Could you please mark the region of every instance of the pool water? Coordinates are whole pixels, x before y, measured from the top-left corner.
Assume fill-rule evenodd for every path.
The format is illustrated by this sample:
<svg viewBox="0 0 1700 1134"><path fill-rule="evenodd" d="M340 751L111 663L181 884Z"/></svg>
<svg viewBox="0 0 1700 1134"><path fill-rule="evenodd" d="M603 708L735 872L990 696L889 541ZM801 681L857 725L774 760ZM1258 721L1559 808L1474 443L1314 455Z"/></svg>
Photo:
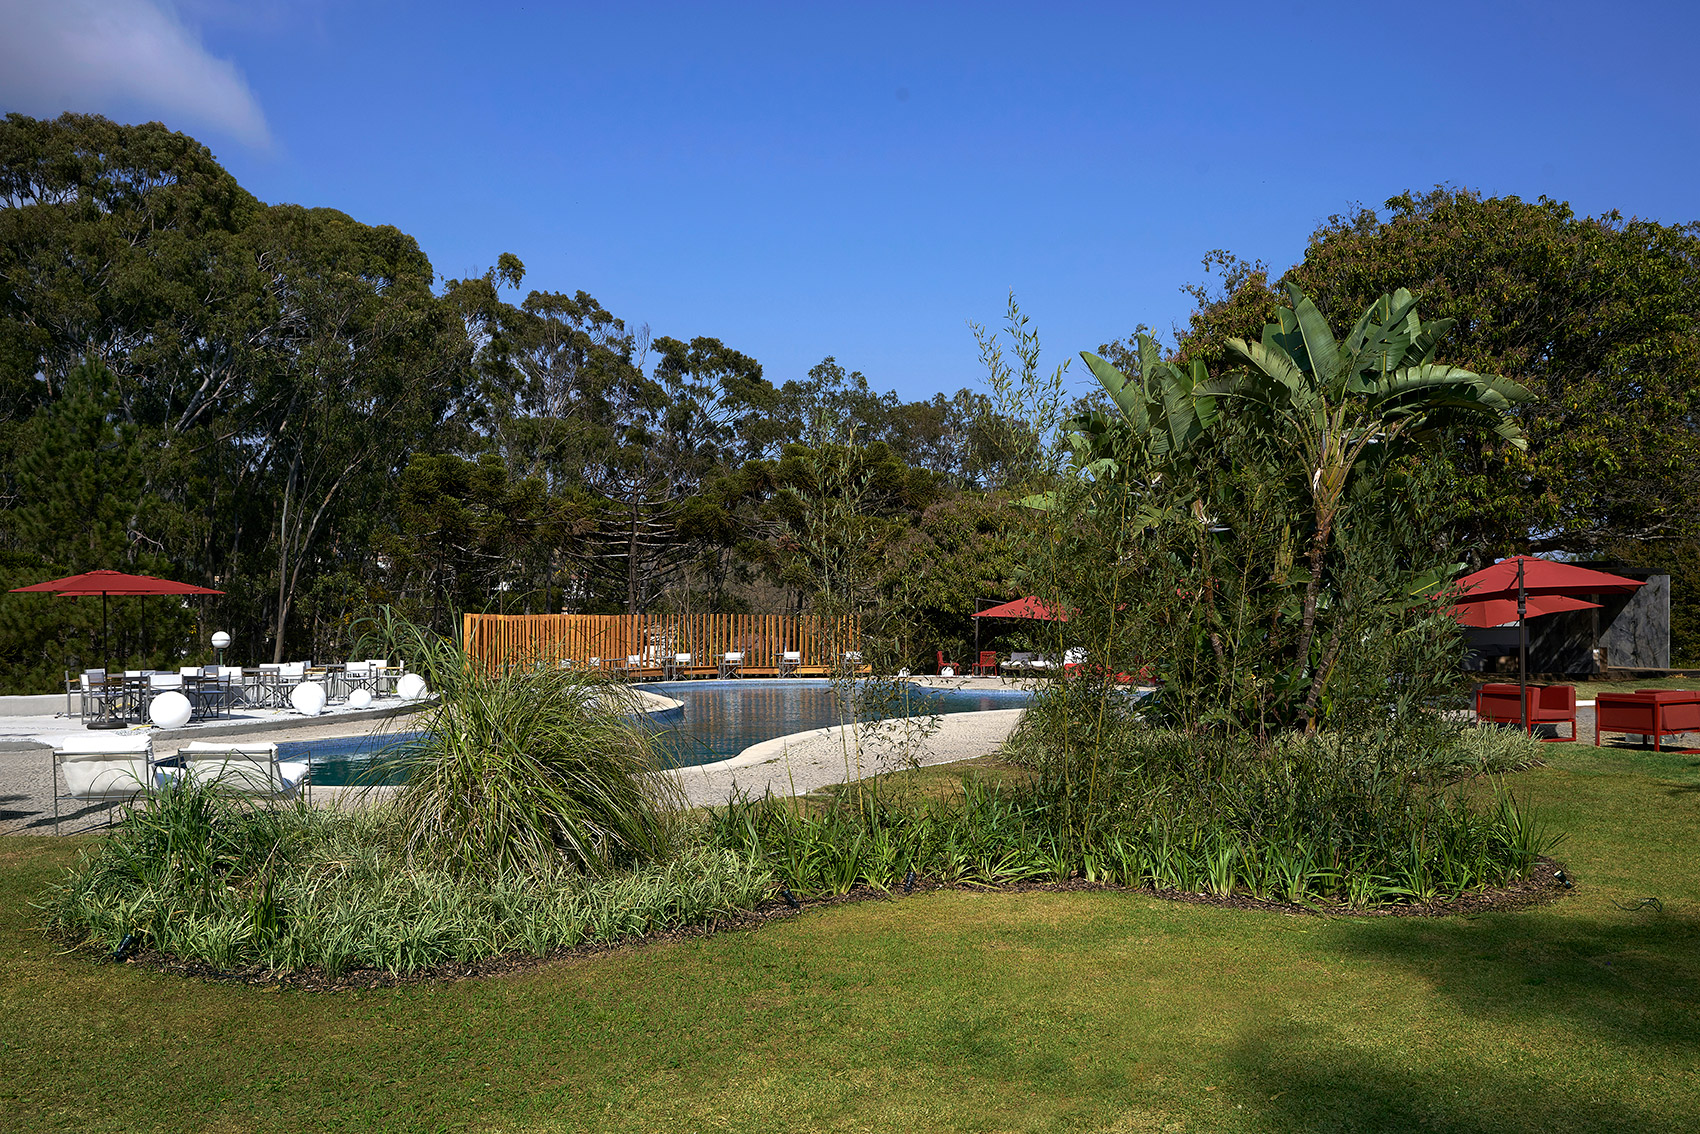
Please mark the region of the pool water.
<svg viewBox="0 0 1700 1134"><path fill-rule="evenodd" d="M841 707L839 690L829 681L807 679L671 682L636 687L681 702L681 708L648 715L647 722L668 765L678 767L705 764L731 758L752 745L778 737L843 723L847 716ZM402 783L401 769L381 749L419 737L417 732L279 743L279 759L308 759L313 765L311 782L318 785L387 784ZM1021 708L1031 703L1031 692L1011 689L932 689L905 687L905 699L862 706L862 720Z"/></svg>

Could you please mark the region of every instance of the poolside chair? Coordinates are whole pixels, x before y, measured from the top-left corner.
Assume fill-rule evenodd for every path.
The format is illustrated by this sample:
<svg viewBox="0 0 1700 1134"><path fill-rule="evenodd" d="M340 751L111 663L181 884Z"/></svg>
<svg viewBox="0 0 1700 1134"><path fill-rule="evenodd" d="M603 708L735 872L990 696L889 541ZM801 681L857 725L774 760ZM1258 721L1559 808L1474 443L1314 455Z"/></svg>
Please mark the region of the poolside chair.
<svg viewBox="0 0 1700 1134"><path fill-rule="evenodd" d="M156 779L163 785L185 775L196 783L216 783L222 788L245 795L279 798L291 798L306 781L310 772L309 762L299 760L278 761L276 743L241 743L210 741L194 741L180 749L176 755L159 761L155 767Z"/></svg>
<svg viewBox="0 0 1700 1134"><path fill-rule="evenodd" d="M52 757L55 776L54 792L54 819L56 832L59 824L59 784L62 778L65 796L83 803L106 803L110 809L155 787L151 756L151 738L146 735L114 734L69 734L53 738Z"/></svg>
<svg viewBox="0 0 1700 1134"><path fill-rule="evenodd" d="M954 676L961 672L964 668L960 662L947 660L942 650L936 650L937 662L937 673L941 676Z"/></svg>
<svg viewBox="0 0 1700 1134"><path fill-rule="evenodd" d="M627 659L626 674L630 679L647 680L666 677L667 672L664 666L654 661L646 661L642 655L628 655Z"/></svg>
<svg viewBox="0 0 1700 1134"><path fill-rule="evenodd" d="M973 676L990 676L994 677L998 675L998 653L994 650L986 650L979 653L977 662L972 665L971 672Z"/></svg>
<svg viewBox="0 0 1700 1134"><path fill-rule="evenodd" d="M675 676L689 678L706 677L717 675L719 671L719 664L706 665L695 663L693 654L675 654Z"/></svg>
<svg viewBox="0 0 1700 1134"><path fill-rule="evenodd" d="M1027 665L1028 672L1042 676L1049 674L1054 669L1051 659L1042 654L1036 654L1028 660Z"/></svg>
<svg viewBox="0 0 1700 1134"><path fill-rule="evenodd" d="M140 721L146 722L149 718L149 710L153 700L161 694L168 692L186 693L184 675L178 672L146 672L137 713Z"/></svg>
<svg viewBox="0 0 1700 1134"><path fill-rule="evenodd" d="M720 662L718 676L722 679L727 679L739 676L743 666L744 656L743 652L727 651Z"/></svg>
<svg viewBox="0 0 1700 1134"><path fill-rule="evenodd" d="M401 669L392 668L388 659L366 659L366 663L372 676L371 688L375 696L393 692L397 681L401 675Z"/></svg>
<svg viewBox="0 0 1700 1134"><path fill-rule="evenodd" d="M230 716L232 706L238 697L237 686L241 678L241 670L217 665L203 666L197 693L203 712L217 716Z"/></svg>
<svg viewBox="0 0 1700 1134"><path fill-rule="evenodd" d="M1023 676L1029 671L1034 654L1029 651L1014 651L1002 666L1003 670L1007 673L1018 677Z"/></svg>
<svg viewBox="0 0 1700 1134"><path fill-rule="evenodd" d="M106 669L86 669L79 675L77 689L80 694L80 716L85 719L93 718L104 720L109 718L122 701L123 690L121 682L113 681L109 682Z"/></svg>
<svg viewBox="0 0 1700 1134"><path fill-rule="evenodd" d="M801 667L802 663L802 651L784 651L779 655L779 677L796 676Z"/></svg>
<svg viewBox="0 0 1700 1134"><path fill-rule="evenodd" d="M1576 687L1568 685L1530 686L1528 690L1528 716L1526 732L1531 735L1535 725L1554 724L1555 737L1542 739L1567 739L1557 736L1557 724L1568 723L1571 729L1570 742L1576 739ZM1524 725L1522 686L1509 683L1489 683L1480 687L1476 694L1476 721Z"/></svg>

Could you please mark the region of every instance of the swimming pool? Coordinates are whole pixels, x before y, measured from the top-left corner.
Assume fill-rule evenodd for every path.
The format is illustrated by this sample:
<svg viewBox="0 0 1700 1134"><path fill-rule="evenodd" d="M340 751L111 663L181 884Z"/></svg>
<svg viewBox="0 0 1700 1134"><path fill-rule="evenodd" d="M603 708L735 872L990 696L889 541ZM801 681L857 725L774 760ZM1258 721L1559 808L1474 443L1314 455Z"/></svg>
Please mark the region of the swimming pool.
<svg viewBox="0 0 1700 1134"><path fill-rule="evenodd" d="M830 681L809 679L750 679L722 681L676 682L636 686L680 702L682 707L648 715L645 725L655 731L657 743L669 765L679 767L705 764L731 758L750 746L773 738L844 723L846 716L841 707L839 692ZM322 785L401 783L399 770L384 759L380 749L419 736L416 732L310 741L286 741L279 744L279 759L307 759L313 764L312 783ZM930 689L907 685L905 701L863 706L862 720L1027 707L1033 696L1029 691L999 688Z"/></svg>

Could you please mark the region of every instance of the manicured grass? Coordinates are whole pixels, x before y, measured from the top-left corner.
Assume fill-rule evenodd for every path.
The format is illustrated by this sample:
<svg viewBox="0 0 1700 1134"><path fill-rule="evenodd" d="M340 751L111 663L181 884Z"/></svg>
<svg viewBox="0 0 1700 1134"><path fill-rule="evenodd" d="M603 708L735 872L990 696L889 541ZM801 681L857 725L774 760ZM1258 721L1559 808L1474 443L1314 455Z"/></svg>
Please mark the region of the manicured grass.
<svg viewBox="0 0 1700 1134"><path fill-rule="evenodd" d="M1689 677L1673 676L1666 678L1641 678L1630 680L1604 682L1600 681L1581 681L1570 683L1576 686L1578 700L1593 700L1600 692L1625 693L1647 688L1685 690L1700 689L1700 679ZM1514 673L1510 681L1515 682L1516 678Z"/></svg>
<svg viewBox="0 0 1700 1134"><path fill-rule="evenodd" d="M328 995L190 982L140 968L60 955L34 930L27 902L74 848L47 838L0 840L0 1110L6 1130L776 1130L809 1129L1034 1130L1668 1130L1700 1128L1700 892L1694 849L1700 829L1700 757L1552 744L1546 767L1508 778L1570 835L1555 854L1569 862L1579 887L1565 902L1525 912L1447 919L1309 917L1215 908L1118 893L937 893L824 908L757 930L575 959L496 979ZM1620 909L1656 895L1663 911Z"/></svg>

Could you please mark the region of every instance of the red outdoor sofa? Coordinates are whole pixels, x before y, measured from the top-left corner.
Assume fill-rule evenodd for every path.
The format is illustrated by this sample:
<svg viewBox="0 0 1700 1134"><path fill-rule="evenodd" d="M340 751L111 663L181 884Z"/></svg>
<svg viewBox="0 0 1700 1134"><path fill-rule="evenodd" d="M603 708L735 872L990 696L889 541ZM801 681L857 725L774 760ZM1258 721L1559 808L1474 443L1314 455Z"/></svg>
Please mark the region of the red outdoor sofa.
<svg viewBox="0 0 1700 1134"><path fill-rule="evenodd" d="M1652 737L1654 750L1662 750L1661 738L1688 732L1700 732L1700 691L1657 690L1651 689L1625 693L1601 693L1596 698L1596 719L1595 742L1599 746L1601 733L1609 732Z"/></svg>
<svg viewBox="0 0 1700 1134"><path fill-rule="evenodd" d="M1528 686L1528 706L1527 729L1532 734L1534 725L1570 723L1571 731L1570 738L1556 737L1550 739L1576 741L1576 690L1574 686ZM1490 683L1478 688L1476 698L1476 713L1478 721L1511 724L1523 724L1522 689L1518 684Z"/></svg>

